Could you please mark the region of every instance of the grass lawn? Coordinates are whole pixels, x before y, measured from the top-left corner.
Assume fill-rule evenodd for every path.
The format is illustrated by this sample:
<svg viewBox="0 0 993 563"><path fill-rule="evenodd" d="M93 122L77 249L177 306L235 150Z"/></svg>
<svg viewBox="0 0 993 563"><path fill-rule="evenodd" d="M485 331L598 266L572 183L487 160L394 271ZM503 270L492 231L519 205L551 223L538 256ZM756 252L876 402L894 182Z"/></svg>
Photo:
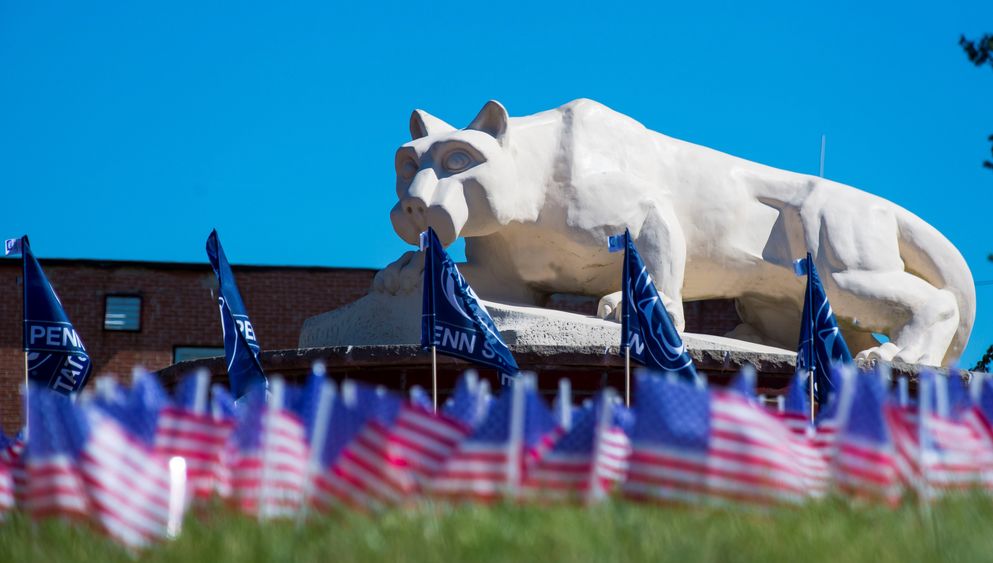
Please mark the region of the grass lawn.
<svg viewBox="0 0 993 563"><path fill-rule="evenodd" d="M190 516L180 537L141 553L141 560L189 562L314 561L482 561L675 561L753 561L766 563L770 561L907 563L917 561L993 561L993 500L978 493L936 503L929 518L910 503L896 510L864 505L853 507L844 499L832 499L793 510L779 510L768 514L688 508L655 507L618 500L591 508L501 505L491 506L425 503L372 516L348 513L317 517L300 526L292 522L260 523L218 507ZM35 523L16 513L0 525L0 561L86 561L92 563L132 560L128 553L87 527L54 521Z"/></svg>

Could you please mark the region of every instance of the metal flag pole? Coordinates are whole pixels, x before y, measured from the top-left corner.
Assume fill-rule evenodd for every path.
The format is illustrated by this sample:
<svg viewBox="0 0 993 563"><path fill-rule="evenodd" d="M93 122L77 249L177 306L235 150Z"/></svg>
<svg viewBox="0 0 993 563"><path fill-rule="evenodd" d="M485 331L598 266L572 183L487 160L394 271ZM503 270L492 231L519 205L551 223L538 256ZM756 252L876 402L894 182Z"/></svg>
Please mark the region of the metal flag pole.
<svg viewBox="0 0 993 563"><path fill-rule="evenodd" d="M27 347L28 342L24 341L24 402L25 408L24 433L23 437L26 443L29 437L30 403L29 353ZM27 274L27 259L24 248L24 241L22 236L21 242L22 272L22 317L26 322L27 316L28 301ZM24 337L25 327L26 323L22 321L22 340Z"/></svg>
<svg viewBox="0 0 993 563"><path fill-rule="evenodd" d="M815 422L815 387L816 363L814 342L816 325L814 316L811 281L811 274L813 266L812 259L808 252L807 263L807 286L806 291L807 309L810 314L809 325L809 348L808 352L809 370L810 375L809 384L810 422L812 426Z"/></svg>
<svg viewBox="0 0 993 563"><path fill-rule="evenodd" d="M630 344L625 347L625 406L630 408L631 402L630 368Z"/></svg>
<svg viewBox="0 0 993 563"><path fill-rule="evenodd" d="M437 368L436 345L432 345L431 349L432 357L432 386L433 408L434 412L438 413L438 396L437 373Z"/></svg>
<svg viewBox="0 0 993 563"><path fill-rule="evenodd" d="M25 443L28 439L29 435L29 422L30 406L29 395L30 391L29 380L29 373L28 369L29 363L27 349L24 352L24 399L24 411L25 415L24 426L24 432L23 436Z"/></svg>

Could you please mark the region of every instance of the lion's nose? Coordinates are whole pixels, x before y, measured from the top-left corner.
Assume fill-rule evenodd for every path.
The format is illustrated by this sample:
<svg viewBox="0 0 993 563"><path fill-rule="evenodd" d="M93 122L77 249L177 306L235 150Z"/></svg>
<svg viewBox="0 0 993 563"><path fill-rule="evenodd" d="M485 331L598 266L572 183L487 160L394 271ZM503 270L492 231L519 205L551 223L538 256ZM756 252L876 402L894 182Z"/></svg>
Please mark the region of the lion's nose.
<svg viewBox="0 0 993 563"><path fill-rule="evenodd" d="M406 198L403 204L404 211L409 215L415 217L422 217L426 212L427 207L424 201L420 198L413 197L415 198Z"/></svg>
<svg viewBox="0 0 993 563"><path fill-rule="evenodd" d="M420 232L427 228L427 206L424 200L418 197L408 197L403 199L400 203L401 208L408 219Z"/></svg>

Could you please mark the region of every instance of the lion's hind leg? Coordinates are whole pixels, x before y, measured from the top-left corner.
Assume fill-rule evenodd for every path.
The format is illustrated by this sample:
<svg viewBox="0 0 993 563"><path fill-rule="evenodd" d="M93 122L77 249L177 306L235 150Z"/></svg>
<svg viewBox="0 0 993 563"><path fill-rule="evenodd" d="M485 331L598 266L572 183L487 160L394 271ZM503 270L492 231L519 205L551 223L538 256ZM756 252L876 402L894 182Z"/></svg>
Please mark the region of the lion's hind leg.
<svg viewBox="0 0 993 563"><path fill-rule="evenodd" d="M863 330L884 333L890 338L889 342L862 351L854 350L857 360L870 360L875 359L932 365L940 365L959 324L958 306L953 294L947 290L939 289L911 273L900 271L879 272L873 271L844 271L831 274L831 279L839 291L836 296L831 296L833 308L855 315L848 321Z"/></svg>

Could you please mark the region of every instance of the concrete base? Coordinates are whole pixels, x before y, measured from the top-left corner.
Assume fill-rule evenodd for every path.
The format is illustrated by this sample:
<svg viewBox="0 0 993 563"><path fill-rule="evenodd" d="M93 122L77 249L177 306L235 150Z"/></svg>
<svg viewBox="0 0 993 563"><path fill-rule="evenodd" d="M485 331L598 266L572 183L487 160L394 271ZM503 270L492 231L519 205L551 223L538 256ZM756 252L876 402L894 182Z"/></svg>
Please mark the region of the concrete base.
<svg viewBox="0 0 993 563"><path fill-rule="evenodd" d="M313 348L343 346L389 345L420 344L421 294L391 295L371 293L346 306L308 319L303 326L299 342L300 348ZM558 347L574 349L605 349L619 346L621 325L617 322L557 310L483 301L507 344L513 347ZM716 352L743 353L760 356L795 357L794 351L766 346L719 336L683 333L684 342L690 350L708 350Z"/></svg>

